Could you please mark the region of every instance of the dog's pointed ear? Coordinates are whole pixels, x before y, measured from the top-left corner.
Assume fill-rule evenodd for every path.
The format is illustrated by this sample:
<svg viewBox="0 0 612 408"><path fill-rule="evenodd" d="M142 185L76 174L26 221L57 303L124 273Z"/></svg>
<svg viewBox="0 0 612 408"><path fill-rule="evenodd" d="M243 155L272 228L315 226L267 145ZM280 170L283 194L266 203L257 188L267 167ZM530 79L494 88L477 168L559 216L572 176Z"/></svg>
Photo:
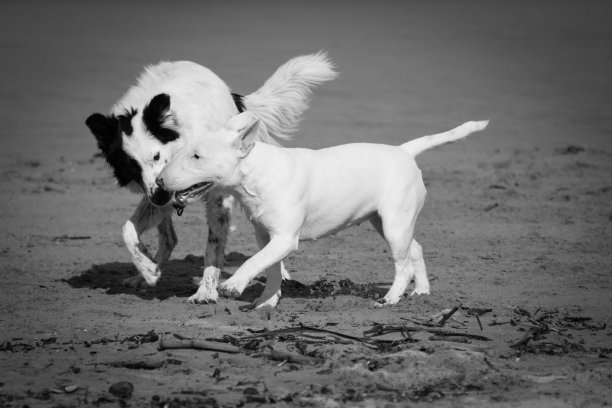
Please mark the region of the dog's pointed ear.
<svg viewBox="0 0 612 408"><path fill-rule="evenodd" d="M238 134L238 136L234 139L233 144L236 149L240 151L240 157L244 157L248 155L258 138L260 123L259 119L253 114L247 111L239 114L231 118L227 123L226 128Z"/></svg>
<svg viewBox="0 0 612 408"><path fill-rule="evenodd" d="M95 137L98 143L98 146L102 152L106 152L111 144L119 135L119 121L113 116L108 116L98 113L94 113L86 119L85 123Z"/></svg>

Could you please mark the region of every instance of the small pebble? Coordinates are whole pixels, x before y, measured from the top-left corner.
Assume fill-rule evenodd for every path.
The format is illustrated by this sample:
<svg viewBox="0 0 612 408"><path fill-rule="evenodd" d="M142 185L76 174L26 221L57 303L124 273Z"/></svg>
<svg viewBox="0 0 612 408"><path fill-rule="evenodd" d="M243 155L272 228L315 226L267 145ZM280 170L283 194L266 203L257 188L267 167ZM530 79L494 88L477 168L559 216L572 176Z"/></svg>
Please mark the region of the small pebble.
<svg viewBox="0 0 612 408"><path fill-rule="evenodd" d="M122 399L127 399L131 398L134 388L133 384L126 381L122 381L112 384L109 389L109 392L116 397Z"/></svg>

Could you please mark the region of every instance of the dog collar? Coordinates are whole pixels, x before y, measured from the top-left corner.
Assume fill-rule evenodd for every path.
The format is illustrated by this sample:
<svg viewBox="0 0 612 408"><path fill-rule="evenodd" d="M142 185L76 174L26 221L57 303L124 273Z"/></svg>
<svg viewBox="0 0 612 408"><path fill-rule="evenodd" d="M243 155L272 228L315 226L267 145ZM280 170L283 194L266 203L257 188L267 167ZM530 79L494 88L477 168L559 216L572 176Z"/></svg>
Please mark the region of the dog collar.
<svg viewBox="0 0 612 408"><path fill-rule="evenodd" d="M183 206L177 203L173 203L172 205L175 210L176 210L177 216L182 216L183 212L185 208L185 206Z"/></svg>

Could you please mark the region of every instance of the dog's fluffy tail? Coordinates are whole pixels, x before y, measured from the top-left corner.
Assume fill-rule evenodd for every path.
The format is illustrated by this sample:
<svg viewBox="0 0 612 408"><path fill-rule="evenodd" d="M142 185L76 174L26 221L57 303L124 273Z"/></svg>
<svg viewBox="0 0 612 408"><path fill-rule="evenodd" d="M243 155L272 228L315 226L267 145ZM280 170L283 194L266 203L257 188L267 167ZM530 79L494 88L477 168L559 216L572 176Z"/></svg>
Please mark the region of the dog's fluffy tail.
<svg viewBox="0 0 612 408"><path fill-rule="evenodd" d="M270 143L275 143L273 138L284 139L289 139L292 133L297 130L301 115L307 109L313 87L321 83L332 80L338 75L333 64L324 51L313 54L295 57L279 67L273 75L266 81L262 87L252 94L245 96L243 100L246 110L252 111L264 123L266 132L262 132L261 136L264 141Z"/></svg>
<svg viewBox="0 0 612 408"><path fill-rule="evenodd" d="M489 122L487 119L483 121L473 121L467 122L449 131L433 135L426 136L412 140L400 146L404 151L413 156L416 156L425 151L440 145L460 140L476 132L481 131L486 128Z"/></svg>

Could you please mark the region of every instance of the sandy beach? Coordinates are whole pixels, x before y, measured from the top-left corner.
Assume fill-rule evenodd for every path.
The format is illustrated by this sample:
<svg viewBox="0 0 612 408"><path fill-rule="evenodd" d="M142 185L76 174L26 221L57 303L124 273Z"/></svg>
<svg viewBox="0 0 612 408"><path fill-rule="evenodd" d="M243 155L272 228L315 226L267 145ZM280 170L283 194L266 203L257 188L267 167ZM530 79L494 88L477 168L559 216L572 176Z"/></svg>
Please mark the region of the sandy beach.
<svg viewBox="0 0 612 408"><path fill-rule="evenodd" d="M0 6L0 123L1 238L0 243L0 406L63 407L77 406L344 407L592 407L612 404L610 388L612 319L612 26L608 23L611 7L605 2L393 1L377 2L183 1L86 2L62 0L16 2ZM315 242L306 242L285 261L294 281L286 284L277 310L243 311L262 290L262 280L253 283L239 300L222 299L215 305L186 304L200 276L207 228L203 209L195 205L175 220L179 243L156 288L130 289L120 283L135 272L121 238L121 227L141 198L117 187L84 122L92 112L107 112L146 65L165 60L190 60L211 68L239 94L254 92L285 60L325 49L341 74L337 80L317 88L297 134L286 145L317 148L362 141L393 144L452 128L468 120L491 119L488 130L467 140L424 153L418 160L429 193L416 230L431 280L431 296L407 297L398 304L381 308L374 304L392 283L393 267L386 245L368 223ZM237 207L226 272L230 273L257 250L252 227ZM159 350L160 340L180 338L219 340L238 347L237 353L188 349ZM109 389L122 380L134 385L130 397ZM152 250L158 244L154 232L143 238Z"/></svg>

